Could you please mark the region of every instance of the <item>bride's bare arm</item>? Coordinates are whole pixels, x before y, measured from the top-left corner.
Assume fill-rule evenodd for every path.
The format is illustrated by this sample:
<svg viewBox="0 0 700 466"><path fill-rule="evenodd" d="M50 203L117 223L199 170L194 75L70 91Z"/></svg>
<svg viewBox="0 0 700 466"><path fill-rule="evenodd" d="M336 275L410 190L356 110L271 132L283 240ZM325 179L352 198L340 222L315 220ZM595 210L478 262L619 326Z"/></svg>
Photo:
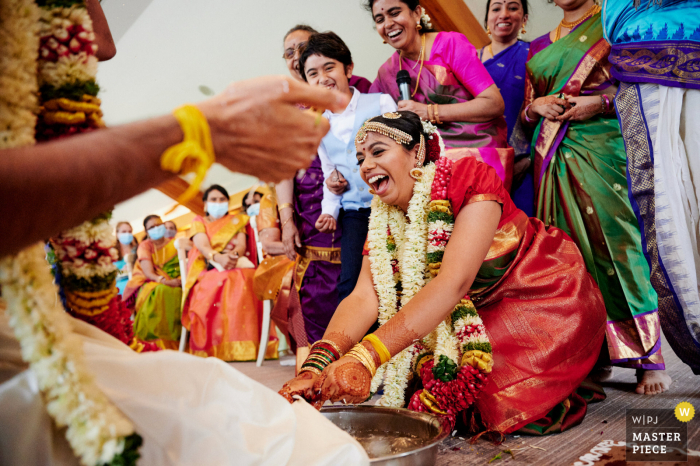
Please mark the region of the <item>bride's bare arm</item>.
<svg viewBox="0 0 700 466"><path fill-rule="evenodd" d="M369 259L365 256L358 281L352 293L342 301L335 312L323 338L331 340L340 346L341 351L345 353L356 343L363 338L366 333L376 321L378 316L378 299L375 291L371 273Z"/></svg>
<svg viewBox="0 0 700 466"><path fill-rule="evenodd" d="M446 248L439 275L429 283L395 316L374 333L386 346L392 356L409 346L412 342L429 334L452 311L454 307L470 288L493 240L501 214L501 206L494 201L484 201L468 205L462 209L456 219L453 234Z"/></svg>

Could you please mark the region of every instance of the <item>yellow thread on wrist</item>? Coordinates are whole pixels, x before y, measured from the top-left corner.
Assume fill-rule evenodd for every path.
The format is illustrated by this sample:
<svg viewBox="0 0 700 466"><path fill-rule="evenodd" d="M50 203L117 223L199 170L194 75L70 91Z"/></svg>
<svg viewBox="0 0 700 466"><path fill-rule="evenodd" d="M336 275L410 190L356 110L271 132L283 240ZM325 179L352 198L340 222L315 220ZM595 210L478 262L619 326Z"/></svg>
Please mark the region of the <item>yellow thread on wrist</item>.
<svg viewBox="0 0 700 466"><path fill-rule="evenodd" d="M366 341L370 343L379 356L380 360L380 364L383 364L391 358L391 355L389 351L380 339L374 334L369 334L364 337L362 341Z"/></svg>
<svg viewBox="0 0 700 466"><path fill-rule="evenodd" d="M161 166L163 170L181 175L195 172L195 177L189 187L176 201L180 204L185 204L197 194L208 170L215 161L215 157L209 125L205 117L197 107L188 104L174 110L173 114L179 122L184 136L183 141L167 149L161 157Z"/></svg>

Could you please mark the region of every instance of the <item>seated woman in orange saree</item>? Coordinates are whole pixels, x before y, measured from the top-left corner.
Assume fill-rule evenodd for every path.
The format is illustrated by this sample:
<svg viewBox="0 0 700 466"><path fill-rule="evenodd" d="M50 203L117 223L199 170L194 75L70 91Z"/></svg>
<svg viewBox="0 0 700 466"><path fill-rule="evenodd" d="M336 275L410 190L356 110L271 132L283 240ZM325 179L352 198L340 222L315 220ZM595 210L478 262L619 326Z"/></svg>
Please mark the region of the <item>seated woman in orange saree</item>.
<svg viewBox="0 0 700 466"><path fill-rule="evenodd" d="M376 193L372 206L366 256L355 291L339 305L322 340L314 344L300 374L282 389L281 394L291 400L297 394L319 405L326 400L362 403L384 383L384 394L377 404L434 413L451 429L461 417L480 430L507 433L524 428L529 432L543 434L561 431L581 422L586 412L586 399L576 392L598 357L605 330L605 310L602 295L586 270L585 263L574 242L562 231L545 225L516 208L494 169L470 156L454 161L446 157L439 132L412 113L403 111L372 118L360 128L355 142L362 177ZM373 334L365 334L378 319L380 326Z"/></svg>
<svg viewBox="0 0 700 466"><path fill-rule="evenodd" d="M256 359L260 338L262 307L253 290L253 278L255 270L251 264L248 268L240 268L246 257L246 228L249 219L245 214L229 215L229 195L222 186L213 185L203 193L207 212L206 218L198 216L193 220L191 233L195 247L189 252L187 277L183 302L182 324L189 330L189 353L204 357L212 356L227 361L250 361ZM266 357L277 358L277 337L269 340ZM226 270L219 272L211 266L210 262L216 262Z"/></svg>
<svg viewBox="0 0 700 466"><path fill-rule="evenodd" d="M164 237L165 228L161 219L155 215L149 215L143 222L149 238L142 242L137 249L137 258L131 278L127 283L123 295L123 299L128 307L134 309L136 313L134 323L135 350L143 347L136 342L151 342L163 349L178 349L181 330L181 309L182 293L179 262L173 240Z"/></svg>

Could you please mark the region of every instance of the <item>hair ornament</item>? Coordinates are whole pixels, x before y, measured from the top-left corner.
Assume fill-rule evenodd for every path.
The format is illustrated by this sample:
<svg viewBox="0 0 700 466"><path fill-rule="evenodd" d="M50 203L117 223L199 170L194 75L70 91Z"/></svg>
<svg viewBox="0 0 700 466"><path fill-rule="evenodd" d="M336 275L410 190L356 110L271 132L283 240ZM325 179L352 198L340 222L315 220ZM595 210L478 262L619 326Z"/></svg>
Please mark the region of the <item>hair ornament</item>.
<svg viewBox="0 0 700 466"><path fill-rule="evenodd" d="M422 9L421 22L423 26L427 29L432 29L432 25L430 16L426 13L425 8L421 7Z"/></svg>
<svg viewBox="0 0 700 466"><path fill-rule="evenodd" d="M401 118L401 114L397 112L387 112L382 115L383 118L388 119L397 119Z"/></svg>
<svg viewBox="0 0 700 466"><path fill-rule="evenodd" d="M367 120L360 128L355 139L355 145L364 143L369 132L375 132L387 137L389 137L399 144L407 145L413 141L412 136L402 131L380 122Z"/></svg>
<svg viewBox="0 0 700 466"><path fill-rule="evenodd" d="M432 136L437 130L437 127L433 125L430 121L421 119L422 126L423 128L423 132L428 135L431 136L430 139L432 139Z"/></svg>

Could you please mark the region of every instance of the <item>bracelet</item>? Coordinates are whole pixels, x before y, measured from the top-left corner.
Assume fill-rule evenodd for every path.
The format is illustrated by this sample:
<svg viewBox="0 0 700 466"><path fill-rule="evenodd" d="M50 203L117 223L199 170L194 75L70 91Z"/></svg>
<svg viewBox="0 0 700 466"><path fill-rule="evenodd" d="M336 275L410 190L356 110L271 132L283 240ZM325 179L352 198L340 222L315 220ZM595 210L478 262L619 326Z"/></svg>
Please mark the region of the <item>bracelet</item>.
<svg viewBox="0 0 700 466"><path fill-rule="evenodd" d="M607 94L603 94L603 98L605 99L606 104L606 108L605 113L609 113L612 107L611 104L609 96Z"/></svg>
<svg viewBox="0 0 700 466"><path fill-rule="evenodd" d="M157 281L156 279L157 283L161 283L161 285L164 280L164 277L160 276L158 276Z"/></svg>
<svg viewBox="0 0 700 466"><path fill-rule="evenodd" d="M532 119L528 116L528 112L532 104L530 104L525 108L524 113L524 115L526 122L531 123L529 124L536 123L536 118L532 118Z"/></svg>
<svg viewBox="0 0 700 466"><path fill-rule="evenodd" d="M285 203L283 204L282 204L278 207L278 211L281 211L287 208L292 208L293 212L294 210L294 208L292 203Z"/></svg>
<svg viewBox="0 0 700 466"><path fill-rule="evenodd" d="M283 222L281 229L283 229L286 224L293 218L293 215L288 218L288 219Z"/></svg>
<svg viewBox="0 0 700 466"><path fill-rule="evenodd" d="M334 350L336 354L335 355L336 360L342 357L343 353L338 345L334 342L330 340L322 339L313 344L312 348L320 347L321 348L325 347L329 347L329 350L333 351Z"/></svg>
<svg viewBox="0 0 700 466"><path fill-rule="evenodd" d="M214 162L215 158L210 129L206 118L198 108L193 105L188 104L175 109L173 113L180 125L184 136L183 141L167 149L161 156L161 169L180 175L195 173L195 177L185 192L177 198L177 204L185 204L199 193L201 184L205 178L208 170ZM171 211L178 207L174 206Z"/></svg>
<svg viewBox="0 0 700 466"><path fill-rule="evenodd" d="M372 377L376 374L377 368L374 359L367 349L363 345L358 343L346 354L346 356L355 358L369 371Z"/></svg>
<svg viewBox="0 0 700 466"><path fill-rule="evenodd" d="M216 253L217 252L212 250L209 255L208 258L208 260L213 262L214 261L214 257Z"/></svg>
<svg viewBox="0 0 700 466"><path fill-rule="evenodd" d="M439 106L438 104L434 104L434 116L437 124L440 125L442 124L442 121L440 121L439 116Z"/></svg>
<svg viewBox="0 0 700 466"><path fill-rule="evenodd" d="M380 364L383 364L391 358L391 354L381 340L374 334L369 334L364 337L362 341L366 341L370 343L379 356L380 360Z"/></svg>
<svg viewBox="0 0 700 466"><path fill-rule="evenodd" d="M428 118L431 123L436 123L434 116L433 104L428 104Z"/></svg>
<svg viewBox="0 0 700 466"><path fill-rule="evenodd" d="M601 95L601 109L600 113L605 113L606 111L606 107L605 102L604 95Z"/></svg>

